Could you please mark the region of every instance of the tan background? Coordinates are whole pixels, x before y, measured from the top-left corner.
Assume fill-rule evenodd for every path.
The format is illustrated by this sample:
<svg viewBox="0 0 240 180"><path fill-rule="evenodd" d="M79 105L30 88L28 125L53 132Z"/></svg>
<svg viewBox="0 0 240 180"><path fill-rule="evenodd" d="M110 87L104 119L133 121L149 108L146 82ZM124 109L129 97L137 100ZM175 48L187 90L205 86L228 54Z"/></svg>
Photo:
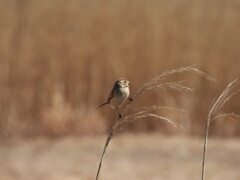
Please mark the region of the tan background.
<svg viewBox="0 0 240 180"><path fill-rule="evenodd" d="M111 180L125 179L138 180L191 180L200 179L203 138L204 129L209 108L212 102L232 80L240 76L240 0L234 0L80 0L0 0L0 180L92 180L95 176L107 130L116 117L116 113L107 106L96 110L95 108L106 100L115 80L122 76L131 81L131 95L144 83L156 75L175 68L197 64L198 68L216 78L217 82L210 82L193 73L185 73L166 80L168 81L189 79L185 84L197 90L193 93L160 90L145 93L134 102L136 106L149 106L153 105L177 107L188 111L184 113L172 111L160 111L159 113L182 124L186 129L177 129L163 122L153 119L145 119L129 125L122 134L111 141L102 169L100 179ZM207 158L206 176L208 180L240 180L239 138L240 132L240 120L221 119L213 123L210 130L209 150ZM238 94L221 109L220 113L240 113Z"/></svg>
<svg viewBox="0 0 240 180"><path fill-rule="evenodd" d="M114 115L108 107L98 110L94 109L106 99L115 80L120 77L125 77L131 81L131 92L136 91L139 86L154 76L171 69L196 64L199 69L203 70L217 79L216 83L207 81L193 74L188 74L179 79L189 79L188 85L198 90L193 94L160 91L150 93L141 99L142 105L156 105L177 107L187 110L189 114L182 116L170 114L175 120L181 123L188 128L182 133L193 134L202 134L208 110L212 101L230 81L240 76L240 55L239 51L240 37L240 2L233 0L198 1L186 0L160 1L90 1L86 0L76 1L54 0L50 1L44 0L15 0L5 1L1 0L0 13L1 26L0 31L0 94L1 134L7 136L17 135L32 136L40 134L58 136L69 134L95 133L104 132L111 123ZM212 130L214 134L223 135L239 135L240 126L239 122L220 121L215 124ZM176 131L161 123L153 120L139 122L131 126L131 130L144 131L159 129L163 132L171 133ZM239 101L234 101L227 105L225 112L239 112Z"/></svg>

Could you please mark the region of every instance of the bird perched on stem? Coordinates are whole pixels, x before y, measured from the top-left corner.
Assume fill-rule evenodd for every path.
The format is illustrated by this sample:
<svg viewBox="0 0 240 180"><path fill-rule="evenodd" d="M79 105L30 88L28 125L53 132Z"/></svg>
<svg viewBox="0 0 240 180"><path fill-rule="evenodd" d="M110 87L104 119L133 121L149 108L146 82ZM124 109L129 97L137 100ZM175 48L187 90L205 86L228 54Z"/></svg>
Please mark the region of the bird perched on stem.
<svg viewBox="0 0 240 180"><path fill-rule="evenodd" d="M118 109L125 101L128 97L130 93L129 86L129 81L123 78L120 78L120 79L116 81L110 94L106 102L97 107L98 108L99 108L107 104L110 104L111 108Z"/></svg>

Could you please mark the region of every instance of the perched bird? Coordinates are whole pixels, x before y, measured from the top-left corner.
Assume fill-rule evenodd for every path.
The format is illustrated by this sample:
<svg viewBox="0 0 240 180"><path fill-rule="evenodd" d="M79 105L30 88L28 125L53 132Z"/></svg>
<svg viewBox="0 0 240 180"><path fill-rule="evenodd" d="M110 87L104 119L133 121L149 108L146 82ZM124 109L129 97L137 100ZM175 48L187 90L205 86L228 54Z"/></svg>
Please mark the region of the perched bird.
<svg viewBox="0 0 240 180"><path fill-rule="evenodd" d="M99 108L107 104L110 104L111 108L118 109L125 101L128 97L130 93L129 86L129 81L123 78L120 78L120 79L116 81L110 94L106 102L97 107L98 108Z"/></svg>

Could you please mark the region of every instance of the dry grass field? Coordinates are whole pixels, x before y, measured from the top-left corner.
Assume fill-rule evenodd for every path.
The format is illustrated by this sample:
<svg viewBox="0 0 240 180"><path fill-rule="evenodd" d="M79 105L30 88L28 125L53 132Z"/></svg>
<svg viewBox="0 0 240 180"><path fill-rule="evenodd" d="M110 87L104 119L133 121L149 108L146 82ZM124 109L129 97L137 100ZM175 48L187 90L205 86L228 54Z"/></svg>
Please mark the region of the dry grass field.
<svg viewBox="0 0 240 180"><path fill-rule="evenodd" d="M112 142L105 158L100 176L101 180L164 180L195 180L200 179L201 165L201 156L203 139L191 137L184 137L164 136L157 134L125 134L117 136ZM79 138L71 137L54 140L42 138L35 140L16 140L0 146L0 180L94 180L99 159L105 137L101 136L97 137L93 136L84 136ZM209 180L240 180L240 158L239 154L240 150L240 146L239 139L231 139L211 138L209 142L209 148L206 177Z"/></svg>
<svg viewBox="0 0 240 180"><path fill-rule="evenodd" d="M172 69L193 65L215 78L217 82L209 81L196 74L187 72L170 77L166 82L185 80L183 84L196 90L192 93L169 90L155 90L144 93L133 101L134 107L164 106L183 109L185 113L165 109L158 112L161 116L167 117L183 125L185 129L175 128L164 122L149 118L129 124L121 135L115 137L111 142L101 170L100 180L191 180L200 179L204 131L210 106L215 98L219 96L228 83L240 76L240 0L90 0L0 0L0 180L93 180L95 176L108 129L116 118L116 112L107 107L95 110L97 106L105 101L116 79L124 77L130 80L131 96L141 86L157 75ZM240 131L240 121L223 118L211 123L206 170L207 180L240 180L240 145L239 141ZM239 93L216 112L221 114L232 113L240 114L240 97Z"/></svg>
<svg viewBox="0 0 240 180"><path fill-rule="evenodd" d="M197 90L194 94L180 93L173 91L156 91L147 94L140 100L139 105L154 105L178 107L186 110L189 114L183 117L176 114L167 114L188 127L185 133L199 135L203 133L207 112L213 99L219 94L228 83L240 75L240 55L239 51L240 37L240 0L173 0L169 1L125 0L118 1L82 0L20 0L0 0L0 116L0 136L4 138L18 136L30 137L42 135L47 136L59 136L98 133L105 132L115 115L106 107L96 112L95 108L106 99L114 81L120 77L125 77L131 81L131 92L136 91L138 87L156 75L168 70L197 63L199 68L216 78L216 82L210 82L192 74L186 74L178 78L188 79L187 84ZM239 136L240 128L240 123L222 120L213 124L212 129L213 134L225 136ZM172 128L153 120L139 122L129 128L135 131L145 131L160 130L164 133L179 133ZM225 112L239 112L239 100L234 100L225 107Z"/></svg>

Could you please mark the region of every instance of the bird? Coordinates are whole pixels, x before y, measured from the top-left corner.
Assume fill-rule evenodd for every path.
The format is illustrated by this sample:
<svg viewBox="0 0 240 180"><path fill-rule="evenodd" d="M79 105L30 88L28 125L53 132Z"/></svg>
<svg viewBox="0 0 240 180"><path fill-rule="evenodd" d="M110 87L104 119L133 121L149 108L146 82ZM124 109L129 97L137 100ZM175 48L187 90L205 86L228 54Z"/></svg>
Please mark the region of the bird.
<svg viewBox="0 0 240 180"><path fill-rule="evenodd" d="M98 106L97 108L99 108L105 105L110 104L111 108L116 109L118 109L125 101L128 97L130 93L129 86L130 81L129 81L124 78L120 78L115 82L111 92L106 102Z"/></svg>

